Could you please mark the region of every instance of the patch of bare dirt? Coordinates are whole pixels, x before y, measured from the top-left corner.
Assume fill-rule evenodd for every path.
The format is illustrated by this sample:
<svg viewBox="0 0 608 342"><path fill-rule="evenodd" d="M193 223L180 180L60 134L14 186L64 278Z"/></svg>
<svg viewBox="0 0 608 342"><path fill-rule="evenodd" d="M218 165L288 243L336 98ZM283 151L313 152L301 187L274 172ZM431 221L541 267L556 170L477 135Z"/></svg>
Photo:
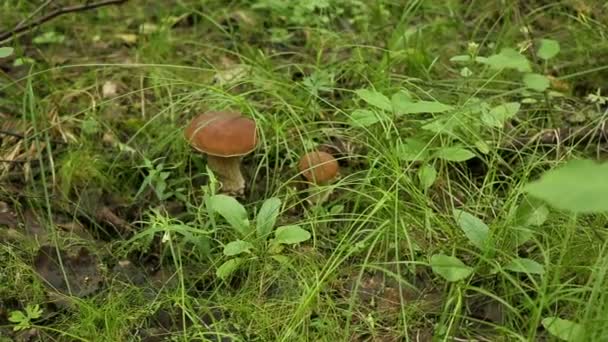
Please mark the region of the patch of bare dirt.
<svg viewBox="0 0 608 342"><path fill-rule="evenodd" d="M63 294L80 297L91 295L100 289L103 281L103 277L100 269L101 261L85 247L80 247L69 251L65 251L49 245L44 245L39 249L34 261L34 268L37 274L43 279L45 283L52 291L56 291Z"/></svg>

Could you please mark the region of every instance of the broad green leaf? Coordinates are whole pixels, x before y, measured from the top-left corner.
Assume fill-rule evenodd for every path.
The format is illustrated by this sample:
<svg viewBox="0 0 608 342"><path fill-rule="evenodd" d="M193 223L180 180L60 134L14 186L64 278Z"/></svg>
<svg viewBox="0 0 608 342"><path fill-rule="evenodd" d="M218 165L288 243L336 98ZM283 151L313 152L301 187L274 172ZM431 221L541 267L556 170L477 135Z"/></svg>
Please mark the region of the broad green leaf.
<svg viewBox="0 0 608 342"><path fill-rule="evenodd" d="M4 58L8 57L13 54L14 50L14 48L10 47L0 47L0 58Z"/></svg>
<svg viewBox="0 0 608 342"><path fill-rule="evenodd" d="M546 60L550 59L554 57L558 54L560 50L560 46L558 42L554 40L550 39L541 39L539 48L537 52L537 56L545 60Z"/></svg>
<svg viewBox="0 0 608 342"><path fill-rule="evenodd" d="M458 56L454 56L449 59L452 62L470 62L471 60L471 56L467 55L456 55Z"/></svg>
<svg viewBox="0 0 608 342"><path fill-rule="evenodd" d="M404 90L402 90L392 95L391 99L392 107L394 111L399 113L405 111L414 101L408 92Z"/></svg>
<svg viewBox="0 0 608 342"><path fill-rule="evenodd" d="M549 171L542 175L540 179L527 185L524 190L533 196L543 200L552 206L558 209L570 211L576 213L600 213L608 211L608 167L608 163L599 164L589 160L573 160L560 167Z"/></svg>
<svg viewBox="0 0 608 342"><path fill-rule="evenodd" d="M521 106L521 104L517 102L509 102L507 103L501 104L492 108L488 111L482 114L482 120L485 124L493 127L502 128L505 122L515 116L519 110Z"/></svg>
<svg viewBox="0 0 608 342"><path fill-rule="evenodd" d="M296 244L310 239L311 235L309 232L303 229L296 225L290 225L288 226L283 226L278 228L275 232L275 237L274 242L281 244Z"/></svg>
<svg viewBox="0 0 608 342"><path fill-rule="evenodd" d="M32 65L36 63L37 62L33 59L28 57L23 57L19 58L16 58L13 62L13 66L18 67L18 66L27 65Z"/></svg>
<svg viewBox="0 0 608 342"><path fill-rule="evenodd" d="M464 279L468 277L472 274L473 270L472 268L464 264L462 261L455 257L442 254L436 254L431 257L430 262L431 268L433 272L442 277L449 282L455 282Z"/></svg>
<svg viewBox="0 0 608 342"><path fill-rule="evenodd" d="M291 260L288 256L282 255L273 255L270 257L279 263L279 264L284 265L290 265Z"/></svg>
<svg viewBox="0 0 608 342"><path fill-rule="evenodd" d="M459 121L451 118L440 118L435 120L434 120L429 123L422 126L422 129L430 131L435 133L442 134L455 135L455 130L459 125Z"/></svg>
<svg viewBox="0 0 608 342"><path fill-rule="evenodd" d="M460 75L463 77L469 77L473 75L473 72L467 67L463 67L460 71Z"/></svg>
<svg viewBox="0 0 608 342"><path fill-rule="evenodd" d="M471 243L477 247L483 250L487 247L487 243L489 236L489 229L487 225L480 219L462 210L454 209L453 214L460 227Z"/></svg>
<svg viewBox="0 0 608 342"><path fill-rule="evenodd" d="M238 232L243 236L246 236L249 232L249 222L245 208L234 198L223 194L218 194L210 197L211 208L221 216Z"/></svg>
<svg viewBox="0 0 608 342"><path fill-rule="evenodd" d="M257 214L256 221L257 237L264 237L270 234L275 224L281 208L281 200L276 197L265 200Z"/></svg>
<svg viewBox="0 0 608 342"><path fill-rule="evenodd" d="M439 113L447 111L453 109L453 107L436 101L417 101L411 103L407 105L403 105L402 108L399 108L399 114L406 114L429 113Z"/></svg>
<svg viewBox="0 0 608 342"><path fill-rule="evenodd" d="M521 106L521 104L517 102L508 102L503 104L495 106L489 110L495 116L500 118L503 122L515 116L519 110Z"/></svg>
<svg viewBox="0 0 608 342"><path fill-rule="evenodd" d="M435 153L435 157L441 159L445 160L450 161L460 162L468 160L476 156L469 150L463 147L455 146L450 147L445 147L440 149Z"/></svg>
<svg viewBox="0 0 608 342"><path fill-rule="evenodd" d="M500 53L493 55L484 60L481 62L488 65L494 69L513 69L517 70L521 72L530 72L531 68L530 64L526 57L521 54L514 49L510 48L505 48L500 51Z"/></svg>
<svg viewBox="0 0 608 342"><path fill-rule="evenodd" d="M218 267L216 271L216 276L221 279L223 280L227 280L240 266L242 264L243 260L242 258L234 258L228 260Z"/></svg>
<svg viewBox="0 0 608 342"><path fill-rule="evenodd" d="M473 59L478 63L487 64L487 62L488 58L483 56L477 56Z"/></svg>
<svg viewBox="0 0 608 342"><path fill-rule="evenodd" d="M381 93L374 90L366 89L360 89L355 91L358 96L366 102L371 105L384 110L391 111L392 109L392 105L391 101L388 97Z"/></svg>
<svg viewBox="0 0 608 342"><path fill-rule="evenodd" d="M479 140L475 142L475 147L483 154L488 154L490 151L490 147L487 142L486 142L482 140Z"/></svg>
<svg viewBox="0 0 608 342"><path fill-rule="evenodd" d="M575 322L569 320L563 319L556 317L546 317L541 322L544 328L552 335L561 339L565 341L572 342L580 342L584 335L583 326Z"/></svg>
<svg viewBox="0 0 608 342"><path fill-rule="evenodd" d="M428 164L424 164L419 170L418 172L418 176L420 181L420 183L424 189L426 189L430 188L435 181L437 176L437 172L433 166Z"/></svg>
<svg viewBox="0 0 608 342"><path fill-rule="evenodd" d="M527 226L539 226L543 224L547 219L549 214L549 210L546 205L542 202L538 200L528 199L530 198L525 198L522 202L518 207L516 211L516 224Z"/></svg>
<svg viewBox="0 0 608 342"><path fill-rule="evenodd" d="M547 219L549 214L549 210L546 206L542 206L536 207L534 211L532 211L528 217L528 218L525 223L532 226L539 226L543 224Z"/></svg>
<svg viewBox="0 0 608 342"><path fill-rule="evenodd" d="M402 143L397 147L399 159L406 161L418 161L426 159L428 156L427 144L425 142L415 139L406 139L404 143Z"/></svg>
<svg viewBox="0 0 608 342"><path fill-rule="evenodd" d="M510 234L513 240L513 242L514 246L518 247L529 241L533 238L534 234L534 233L531 229L524 227L518 226L514 226L509 229Z"/></svg>
<svg viewBox="0 0 608 342"><path fill-rule="evenodd" d="M503 127L504 121L503 121L496 117L492 115L491 111L486 111L482 113L481 118L482 122L486 125L490 127L494 127L499 128Z"/></svg>
<svg viewBox="0 0 608 342"><path fill-rule="evenodd" d="M26 322L28 319L24 313L21 311L17 310L11 312L9 317L8 318L9 321L13 323L17 323Z"/></svg>
<svg viewBox="0 0 608 342"><path fill-rule="evenodd" d="M237 255L242 253L246 253L250 252L250 250L254 248L252 244L246 241L238 240L229 243L224 246L224 248L223 252L225 256L232 256Z"/></svg>
<svg viewBox="0 0 608 342"><path fill-rule="evenodd" d="M383 118L379 116L379 114L374 111L370 110L360 109L356 109L351 115L350 119L353 126L363 127L367 127L372 125L383 120Z"/></svg>
<svg viewBox="0 0 608 342"><path fill-rule="evenodd" d="M65 40L65 36L61 34L54 31L48 31L34 38L32 41L35 44L44 44L57 43L61 43Z"/></svg>
<svg viewBox="0 0 608 342"><path fill-rule="evenodd" d="M516 272L534 274L544 274L545 270L544 271L544 266L533 260L525 258L515 258L508 264L504 268L511 271Z"/></svg>
<svg viewBox="0 0 608 342"><path fill-rule="evenodd" d="M523 81L526 87L533 90L541 92L549 88L550 84L550 80L543 75L538 74L534 73L528 73L523 76Z"/></svg>
<svg viewBox="0 0 608 342"><path fill-rule="evenodd" d="M331 215L336 215L340 214L344 212L345 206L342 204L336 204L338 205L334 205L330 208L329 213Z"/></svg>

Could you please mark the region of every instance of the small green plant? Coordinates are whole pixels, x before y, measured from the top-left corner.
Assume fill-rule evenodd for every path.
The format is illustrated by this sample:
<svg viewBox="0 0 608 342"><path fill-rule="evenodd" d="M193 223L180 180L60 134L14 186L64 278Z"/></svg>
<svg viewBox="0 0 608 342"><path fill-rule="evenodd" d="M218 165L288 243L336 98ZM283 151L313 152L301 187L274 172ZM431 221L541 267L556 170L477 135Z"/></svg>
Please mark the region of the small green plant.
<svg viewBox="0 0 608 342"><path fill-rule="evenodd" d="M36 305L27 305L24 311L17 310L11 312L9 317L9 321L16 324L13 328L14 331L19 331L28 329L32 327L32 321L38 319L42 316L43 311L37 303Z"/></svg>
<svg viewBox="0 0 608 342"><path fill-rule="evenodd" d="M535 73L529 60L522 54L518 51L512 48L504 48L497 53L486 57L477 55L478 47L475 43L469 44L468 54L454 56L449 60L455 63L467 63L467 66L461 69L461 75L468 78L473 72L468 68L474 68L474 64L479 64L484 65L495 71L512 70L516 71L522 74L521 79L527 90L522 92L523 95L533 95L534 92L538 93L542 93L550 87L551 83L549 78L545 75L548 61L556 56L560 51L560 47L559 42L549 39L543 39L538 42L539 48L535 53L537 57L543 61L543 73ZM557 95L552 92L548 92L548 95ZM532 93L527 92L532 90ZM527 99L529 101L534 99Z"/></svg>
<svg viewBox="0 0 608 342"><path fill-rule="evenodd" d="M283 257L279 255L283 249L284 245L291 245L301 243L311 238L310 233L297 225L290 225L274 228L282 205L281 199L275 197L265 200L257 213L254 226L250 223L246 209L233 197L218 194L207 197L208 208L223 217L232 228L236 230L240 238L230 242L224 246L223 253L228 259L215 271L218 277L225 280L247 261L253 260L268 253L271 257L280 262L284 261ZM250 254L251 258L243 257Z"/></svg>
<svg viewBox="0 0 608 342"><path fill-rule="evenodd" d="M329 17L325 15L321 15L315 14L315 12L329 8L331 4L326 0L309 0L301 2L296 2L292 3L274 0L260 0L252 8L259 10L266 10L270 11L271 16L276 16L277 21L278 19L284 20L292 24L303 25L312 20L318 23L329 21Z"/></svg>
<svg viewBox="0 0 608 342"><path fill-rule="evenodd" d="M152 188L158 200L163 201L173 196L185 202L186 198L183 194L186 188L180 187L173 190L169 190L167 189L173 185L168 182L168 178L171 176L171 172L166 170L177 168L178 165L168 168L163 163L159 163L156 165L151 161L146 158L142 167L147 170L147 174L138 191L135 196L136 197L140 196L148 187Z"/></svg>
<svg viewBox="0 0 608 342"><path fill-rule="evenodd" d="M10 47L0 47L0 58L4 58L8 57L12 55L14 51L14 48Z"/></svg>
<svg viewBox="0 0 608 342"><path fill-rule="evenodd" d="M547 317L542 320L542 324L545 329L552 335L564 341L572 342L581 341L583 340L584 333L583 326L575 322L569 320L563 319L556 317Z"/></svg>
<svg viewBox="0 0 608 342"><path fill-rule="evenodd" d="M470 244L480 251L486 254L490 261L497 262L491 272L496 273L501 269L517 273L541 275L545 274L545 266L533 260L526 258L515 257L508 260L495 260L492 250L496 248L493 243L492 238L491 231L487 224L477 217L465 211L454 209L453 214L457 224L467 238ZM433 272L449 282L456 282L468 278L475 270L465 264L455 256L449 256L441 254L431 255L430 264ZM520 245L527 241L531 238L531 234L525 234L521 232L530 232L526 228L529 226L538 226L544 223L546 219L546 207L542 205L535 206L531 206L526 201L518 209L518 222L519 227L512 229L513 239L516 244Z"/></svg>
<svg viewBox="0 0 608 342"><path fill-rule="evenodd" d="M59 33L55 31L47 31L33 38L32 42L39 45L46 44L59 44L64 42L66 38L65 35Z"/></svg>

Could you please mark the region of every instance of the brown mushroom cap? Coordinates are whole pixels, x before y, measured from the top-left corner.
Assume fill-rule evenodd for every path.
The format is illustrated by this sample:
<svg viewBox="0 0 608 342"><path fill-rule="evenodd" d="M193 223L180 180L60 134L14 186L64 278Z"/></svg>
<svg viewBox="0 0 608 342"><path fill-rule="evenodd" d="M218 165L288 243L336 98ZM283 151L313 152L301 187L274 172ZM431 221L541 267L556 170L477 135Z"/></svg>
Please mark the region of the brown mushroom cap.
<svg viewBox="0 0 608 342"><path fill-rule="evenodd" d="M257 144L256 124L253 120L242 116L236 112L207 112L194 118L184 131L185 136L189 143L197 150L212 156L225 157L235 157L245 155L253 151Z"/></svg>
<svg viewBox="0 0 608 342"><path fill-rule="evenodd" d="M308 153L301 157L298 166L300 171L309 182L321 183L331 180L337 176L339 168L338 163L332 155L328 153L320 151L314 151Z"/></svg>

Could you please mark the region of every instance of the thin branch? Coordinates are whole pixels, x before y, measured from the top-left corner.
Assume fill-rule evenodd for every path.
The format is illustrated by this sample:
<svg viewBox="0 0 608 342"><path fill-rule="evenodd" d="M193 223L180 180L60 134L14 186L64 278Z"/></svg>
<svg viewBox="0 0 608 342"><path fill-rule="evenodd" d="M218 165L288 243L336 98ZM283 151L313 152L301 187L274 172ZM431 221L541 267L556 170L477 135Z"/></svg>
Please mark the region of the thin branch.
<svg viewBox="0 0 608 342"><path fill-rule="evenodd" d="M14 137L21 139L25 139L25 137L24 135L9 131L4 130L0 130L0 134L6 135Z"/></svg>
<svg viewBox="0 0 608 342"><path fill-rule="evenodd" d="M30 163L34 162L33 163L38 162L38 160L12 160L0 159L0 163L10 163L17 164Z"/></svg>
<svg viewBox="0 0 608 342"><path fill-rule="evenodd" d="M26 139L26 137L25 135L10 131L4 130L0 130L0 135L5 135L13 137L20 139ZM68 144L66 142L52 139L51 138L50 142L56 144L64 145Z"/></svg>
<svg viewBox="0 0 608 342"><path fill-rule="evenodd" d="M30 30L61 15L76 12L84 11L111 5L120 5L125 3L130 0L106 0L92 3L87 3L83 5L79 5L63 7L51 12L48 14L25 25L18 25L14 28L8 31L2 32L0 34L0 42L7 40L11 37L23 32Z"/></svg>

